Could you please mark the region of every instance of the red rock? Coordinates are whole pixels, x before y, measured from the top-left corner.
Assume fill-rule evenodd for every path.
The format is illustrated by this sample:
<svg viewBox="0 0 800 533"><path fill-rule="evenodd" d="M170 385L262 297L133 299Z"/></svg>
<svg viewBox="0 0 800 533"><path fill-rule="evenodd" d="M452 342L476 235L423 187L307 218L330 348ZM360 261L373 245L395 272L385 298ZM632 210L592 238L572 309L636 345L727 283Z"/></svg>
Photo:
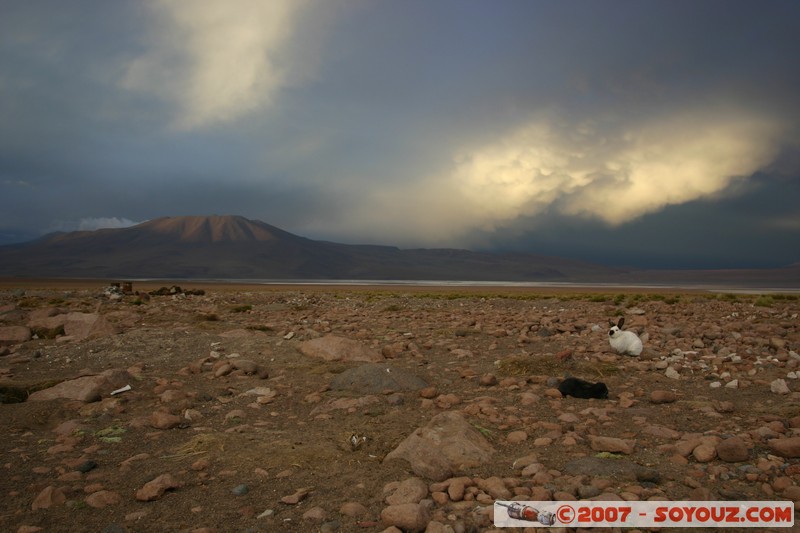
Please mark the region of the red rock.
<svg viewBox="0 0 800 533"><path fill-rule="evenodd" d="M97 508L102 508L111 505L115 505L120 503L121 499L120 495L114 491L102 490L101 491L95 492L86 497L85 501L90 507Z"/></svg>
<svg viewBox="0 0 800 533"><path fill-rule="evenodd" d="M103 395L108 393L127 384L131 376L123 369L112 369L93 376L86 376L62 382L52 387L34 392L28 397L28 401L46 401L56 399L65 399L76 400L87 403L100 400Z"/></svg>
<svg viewBox="0 0 800 533"><path fill-rule="evenodd" d="M523 442L528 439L528 435L525 431L519 430L510 432L507 436L507 441L511 444L517 444Z"/></svg>
<svg viewBox="0 0 800 533"><path fill-rule="evenodd" d="M494 450L482 434L458 413L447 411L436 416L425 426L417 429L394 450L387 455L384 460L402 459L409 462L416 475L436 481L447 479L454 471L481 465L490 460Z"/></svg>
<svg viewBox="0 0 800 533"><path fill-rule="evenodd" d="M589 437L592 450L597 451L615 453L632 454L635 447L635 441L622 439L613 437L600 436L590 435Z"/></svg>
<svg viewBox="0 0 800 533"><path fill-rule="evenodd" d="M48 486L40 492L34 500L31 507L33 511L40 509L48 509L53 506L58 505L63 505L66 501L66 496L62 490L53 486Z"/></svg>
<svg viewBox="0 0 800 533"><path fill-rule="evenodd" d="M5 344L18 344L30 340L32 336L30 328L23 326L5 326L0 328L0 345Z"/></svg>
<svg viewBox="0 0 800 533"><path fill-rule="evenodd" d="M480 386L491 386L495 385L499 382L497 378L494 374L485 374L480 377L479 382Z"/></svg>
<svg viewBox="0 0 800 533"><path fill-rule="evenodd" d="M296 490L294 494L282 497L280 501L288 505L295 505L299 503L305 499L312 489L309 488L303 488Z"/></svg>
<svg viewBox="0 0 800 533"><path fill-rule="evenodd" d="M721 460L727 462L738 462L747 461L749 457L749 451L744 440L737 436L736 436L725 439L716 445L716 453Z"/></svg>
<svg viewBox="0 0 800 533"><path fill-rule="evenodd" d="M704 463L712 461L716 456L716 448L714 445L707 443L703 443L694 448L692 452L693 457L698 461L696 462Z"/></svg>
<svg viewBox="0 0 800 533"><path fill-rule="evenodd" d="M385 499L386 503L392 505L407 503L418 503L428 495L428 486L422 479L414 477L400 482L394 492Z"/></svg>
<svg viewBox="0 0 800 533"><path fill-rule="evenodd" d="M438 394L438 389L434 386L430 386L420 390L419 393L420 397L428 399L434 399ZM797 418L800 420L800 417ZM800 425L800 421L798 424Z"/></svg>
<svg viewBox="0 0 800 533"><path fill-rule="evenodd" d="M341 505L339 510L340 514L354 518L367 516L369 515L369 511L365 506L360 503L356 502L347 502Z"/></svg>
<svg viewBox="0 0 800 533"><path fill-rule="evenodd" d="M323 337L302 342L298 347L300 352L310 357L316 357L328 361L349 361L380 362L384 360L383 355L375 350L366 346L358 341L332 335L327 335Z"/></svg>
<svg viewBox="0 0 800 533"><path fill-rule="evenodd" d="M118 333L118 329L101 315L94 313L71 312L66 315L64 322L64 326L65 334L73 340L81 340L96 337L114 335Z"/></svg>
<svg viewBox="0 0 800 533"><path fill-rule="evenodd" d="M489 494L494 500L507 500L511 498L511 493L507 488L502 479L496 476L494 476L484 479L478 479L477 484L478 488Z"/></svg>
<svg viewBox="0 0 800 533"><path fill-rule="evenodd" d="M465 483L463 478L453 478L447 488L447 492L450 499L455 502L461 501L463 499L465 491Z"/></svg>
<svg viewBox="0 0 800 533"><path fill-rule="evenodd" d="M181 484L174 479L170 474L163 474L147 483L140 489L136 493L136 499L140 501L153 501L161 498L166 491L173 489L180 488Z"/></svg>
<svg viewBox="0 0 800 533"><path fill-rule="evenodd" d="M420 532L424 530L430 520L430 516L426 507L422 505L413 503L407 503L398 505L391 505L383 509L381 513L381 519L385 524L399 528L404 531Z"/></svg>
<svg viewBox="0 0 800 533"><path fill-rule="evenodd" d="M326 516L325 510L321 507L317 506L310 509L303 513L302 517L304 520L308 520L320 522L324 520Z"/></svg>
<svg viewBox="0 0 800 533"><path fill-rule="evenodd" d="M151 415L150 422L151 427L164 430L171 429L180 425L182 421L180 417L176 415L174 415L160 411L156 411Z"/></svg>
<svg viewBox="0 0 800 533"><path fill-rule="evenodd" d="M653 390L650 395L650 401L655 404L660 404L673 403L678 399L678 395L674 391L658 390Z"/></svg>
<svg viewBox="0 0 800 533"><path fill-rule="evenodd" d="M795 458L800 457L800 437L790 437L786 438L772 439L767 442L769 448L777 455L787 458Z"/></svg>

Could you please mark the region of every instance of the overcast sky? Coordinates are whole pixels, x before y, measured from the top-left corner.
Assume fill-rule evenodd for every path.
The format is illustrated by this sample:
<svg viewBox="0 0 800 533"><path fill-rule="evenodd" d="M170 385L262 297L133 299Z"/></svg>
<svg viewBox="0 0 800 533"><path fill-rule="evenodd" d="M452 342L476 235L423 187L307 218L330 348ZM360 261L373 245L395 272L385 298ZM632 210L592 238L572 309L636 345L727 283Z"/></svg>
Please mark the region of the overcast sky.
<svg viewBox="0 0 800 533"><path fill-rule="evenodd" d="M151 0L0 0L0 244L31 239L50 231L124 226L162 216L236 214L263 221L305 237L350 243L527 251L621 265L667 267L779 266L800 261L800 2L789 0Z"/></svg>

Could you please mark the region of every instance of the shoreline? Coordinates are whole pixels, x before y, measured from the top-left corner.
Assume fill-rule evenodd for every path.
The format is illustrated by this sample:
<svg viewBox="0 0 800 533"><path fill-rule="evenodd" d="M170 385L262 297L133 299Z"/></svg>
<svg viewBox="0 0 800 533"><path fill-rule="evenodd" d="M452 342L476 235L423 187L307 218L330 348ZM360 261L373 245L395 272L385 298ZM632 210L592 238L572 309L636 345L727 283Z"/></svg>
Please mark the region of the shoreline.
<svg viewBox="0 0 800 533"><path fill-rule="evenodd" d="M602 283L524 282L447 281L409 280L248 280L182 279L78 278L0 278L0 289L88 290L106 287L114 283L131 282L134 290L150 291L166 286L179 285L188 288L229 292L246 291L262 291L267 292L291 290L306 292L372 292L376 291L393 292L400 291L416 293L427 292L437 293L492 294L510 293L515 294L602 294L607 293L644 294L648 293L663 294L715 294L724 293L747 294L800 294L800 288L743 287L699 285L687 286L656 284L629 285Z"/></svg>

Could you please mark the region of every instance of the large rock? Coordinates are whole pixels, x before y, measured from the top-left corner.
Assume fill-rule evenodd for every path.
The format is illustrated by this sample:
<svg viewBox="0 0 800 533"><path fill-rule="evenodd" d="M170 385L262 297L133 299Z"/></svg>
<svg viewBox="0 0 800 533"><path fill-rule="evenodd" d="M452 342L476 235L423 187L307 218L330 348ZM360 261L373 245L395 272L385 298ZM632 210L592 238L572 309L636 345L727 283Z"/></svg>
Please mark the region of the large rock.
<svg viewBox="0 0 800 533"><path fill-rule="evenodd" d="M800 437L790 437L788 438L771 439L767 443L769 447L776 455L787 458L795 458L800 457Z"/></svg>
<svg viewBox="0 0 800 533"><path fill-rule="evenodd" d="M385 460L402 459L408 461L416 475L437 481L441 481L450 477L457 471L478 466L488 462L495 450L481 433L466 421L460 414L453 412L445 412L436 416L425 426L417 429L394 450L387 455Z"/></svg>
<svg viewBox="0 0 800 533"><path fill-rule="evenodd" d="M63 399L76 400L87 403L99 400L104 395L129 383L131 377L126 370L118 369L111 369L97 375L85 376L65 381L49 388L34 392L28 397L28 401L44 401L56 399Z"/></svg>
<svg viewBox="0 0 800 533"><path fill-rule="evenodd" d="M166 491L179 488L183 485L177 481L169 474L163 474L147 483L140 489L136 493L136 499L140 501L152 501L160 499Z"/></svg>
<svg viewBox="0 0 800 533"><path fill-rule="evenodd" d="M28 326L32 328L39 328L52 329L63 326L67 318L67 314L55 307L50 307L48 308L36 309L30 312L28 319Z"/></svg>
<svg viewBox="0 0 800 533"><path fill-rule="evenodd" d="M613 437L590 435L589 437L592 450L601 452L620 453L628 455L632 454L634 452L635 444L635 440L622 439Z"/></svg>
<svg viewBox="0 0 800 533"><path fill-rule="evenodd" d="M302 342L298 347L302 354L312 357L317 357L329 361L341 361L380 362L385 358L377 351L354 340L327 334L326 336Z"/></svg>
<svg viewBox="0 0 800 533"><path fill-rule="evenodd" d="M740 462L747 461L749 457L749 450L744 440L738 436L734 436L726 439L717 444L716 449L717 456L722 460L726 462Z"/></svg>
<svg viewBox="0 0 800 533"><path fill-rule="evenodd" d="M32 336L31 330L27 327L23 326L7 326L3 327L0 327L0 345L9 344L18 344L30 340Z"/></svg>
<svg viewBox="0 0 800 533"><path fill-rule="evenodd" d="M427 387L427 383L411 372L383 364L365 364L345 371L335 377L332 381L330 387L334 390L347 390L367 394L377 394L387 390L400 391L418 390Z"/></svg>
<svg viewBox="0 0 800 533"><path fill-rule="evenodd" d="M415 503L405 503L407 504L390 505L382 510L381 515L382 522L390 526L394 526L408 532L419 532L424 531L430 519L430 514L427 507L421 504Z"/></svg>
<svg viewBox="0 0 800 533"><path fill-rule="evenodd" d="M63 325L66 336L73 340L81 340L94 337L113 335L119 333L118 329L101 315L94 313L71 312L66 315Z"/></svg>

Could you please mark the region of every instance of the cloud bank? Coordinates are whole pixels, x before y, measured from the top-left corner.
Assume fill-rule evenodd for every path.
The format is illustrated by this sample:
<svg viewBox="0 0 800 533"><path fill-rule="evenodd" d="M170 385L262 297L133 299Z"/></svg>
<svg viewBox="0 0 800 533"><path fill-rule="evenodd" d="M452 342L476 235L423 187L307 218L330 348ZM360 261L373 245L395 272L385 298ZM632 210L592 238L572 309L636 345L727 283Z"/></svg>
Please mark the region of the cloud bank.
<svg viewBox="0 0 800 533"><path fill-rule="evenodd" d="M152 43L144 53L131 62L122 83L124 88L154 95L174 107L173 125L179 129L188 130L233 120L257 109L269 106L289 81L290 72L282 60L293 33L294 22L306 2L302 0L271 0L264 2L245 0L232 0L221 2L214 0L152 0L148 5L156 24L151 33Z"/></svg>
<svg viewBox="0 0 800 533"><path fill-rule="evenodd" d="M533 216L552 209L562 214L595 218L612 225L619 225L669 206L710 197L727 189L734 181L744 179L771 163L779 151L779 139L785 128L779 121L741 111L708 112L684 111L665 117L630 125L617 131L600 121L588 121L577 124L559 124L552 120L538 119L494 143L467 151L459 156L453 179L454 184L467 200L471 216L483 219L482 226L494 226L521 216Z"/></svg>

